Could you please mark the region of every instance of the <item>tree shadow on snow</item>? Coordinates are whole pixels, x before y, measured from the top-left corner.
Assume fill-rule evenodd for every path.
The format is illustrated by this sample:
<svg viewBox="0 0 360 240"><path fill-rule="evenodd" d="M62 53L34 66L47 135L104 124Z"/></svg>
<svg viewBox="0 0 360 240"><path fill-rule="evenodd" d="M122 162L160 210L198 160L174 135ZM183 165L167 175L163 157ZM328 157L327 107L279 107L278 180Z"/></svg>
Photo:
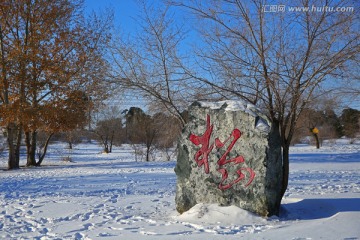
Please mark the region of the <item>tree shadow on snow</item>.
<svg viewBox="0 0 360 240"><path fill-rule="evenodd" d="M323 198L325 199L304 199L300 201L291 203L282 204L280 214L280 220L311 220L331 217L336 214L342 212L360 212L360 198L339 198L329 199Z"/></svg>
<svg viewBox="0 0 360 240"><path fill-rule="evenodd" d="M291 153L290 156L290 161L293 163L343 163L347 163L360 162L359 153L305 153L307 154L301 153Z"/></svg>

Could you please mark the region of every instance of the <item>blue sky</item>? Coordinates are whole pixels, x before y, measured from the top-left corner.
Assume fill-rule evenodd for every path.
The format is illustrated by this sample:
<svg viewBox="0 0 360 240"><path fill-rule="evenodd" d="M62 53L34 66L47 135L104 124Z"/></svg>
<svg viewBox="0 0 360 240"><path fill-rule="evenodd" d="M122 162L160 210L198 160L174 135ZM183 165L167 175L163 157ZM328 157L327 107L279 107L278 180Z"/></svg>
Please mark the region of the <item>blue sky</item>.
<svg viewBox="0 0 360 240"><path fill-rule="evenodd" d="M130 33L131 34L136 32L136 25L137 27L136 18L140 14L140 10L137 0L85 0L85 11L88 12L94 11L100 14L108 9L114 10L114 25L115 29L119 28L126 33ZM184 50L187 51L190 49L189 47L194 41L199 42L195 32L193 26L187 25L187 30L191 30L187 36L186 45ZM132 99L129 104L132 105L143 106L144 102L139 99ZM357 99L347 103L352 107L360 109L360 105ZM149 0L145 3L150 3L161 4L161 0ZM190 24L186 21L182 23ZM176 20L181 21L180 18Z"/></svg>
<svg viewBox="0 0 360 240"><path fill-rule="evenodd" d="M136 27L136 23L135 19L139 12L139 8L135 0L85 0L84 4L85 6L85 11L89 13L93 11L100 14L108 9L114 10L114 25L116 29L119 28L127 32L132 32ZM133 106L144 108L145 103L140 97L130 96L132 94L126 94L126 96L120 93L119 97L115 97L114 99L110 99L110 105L114 105L118 106L121 110L129 108Z"/></svg>
<svg viewBox="0 0 360 240"><path fill-rule="evenodd" d="M141 11L140 6L137 0L85 0L84 4L85 6L85 11L89 13L93 11L100 15L109 8L114 12L114 24L115 30L119 30L123 33L133 35L131 34L136 34L138 25L136 18L141 15ZM131 93L121 94L117 97L120 99L112 99L110 104L117 105L121 105L121 108L128 108L132 106L140 107L145 110L147 109L146 104L142 98ZM188 51L189 47L195 40L196 31L192 31L187 33L187 41L183 42L186 46L182 47L184 51ZM154 4L162 4L162 0L149 0L145 3ZM180 11L177 11L175 21L178 21L180 24L185 22L180 20L181 16ZM189 29L192 27L188 25L186 28Z"/></svg>
<svg viewBox="0 0 360 240"><path fill-rule="evenodd" d="M106 9L111 9L114 11L115 17L115 26L119 26L129 28L134 25L134 19L132 18L135 18L139 11L138 6L134 0L85 0L85 10L91 12L93 9L95 12L102 11L106 11Z"/></svg>
<svg viewBox="0 0 360 240"><path fill-rule="evenodd" d="M139 0L85 0L84 4L85 6L85 11L89 13L92 11L94 11L100 15L109 8L114 12L114 26L116 30L120 28L122 32L131 34L136 32L136 29L138 25L137 18L142 14L140 5ZM175 23L186 28L183 30L187 31L187 38L185 41L186 43L199 42L197 34L191 22L192 21L188 21L189 16L185 17L181 9L179 8L172 11L171 14L174 13ZM148 0L144 3L151 4L160 6L164 5L163 0Z"/></svg>

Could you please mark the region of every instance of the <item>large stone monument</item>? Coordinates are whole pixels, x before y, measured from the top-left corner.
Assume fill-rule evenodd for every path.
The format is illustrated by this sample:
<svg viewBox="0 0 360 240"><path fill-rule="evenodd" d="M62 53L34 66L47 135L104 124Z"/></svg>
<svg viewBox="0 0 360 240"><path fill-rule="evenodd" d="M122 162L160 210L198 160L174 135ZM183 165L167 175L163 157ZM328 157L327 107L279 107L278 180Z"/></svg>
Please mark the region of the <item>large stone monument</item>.
<svg viewBox="0 0 360 240"><path fill-rule="evenodd" d="M183 213L198 203L217 203L224 206L234 205L258 214L262 216L278 215L281 201L282 169L282 158L279 132L276 128L261 111L251 104L240 101L223 101L214 103L204 102L195 102L189 108L189 121L183 131L178 143L179 151L175 171L177 176L176 205L178 213Z"/></svg>

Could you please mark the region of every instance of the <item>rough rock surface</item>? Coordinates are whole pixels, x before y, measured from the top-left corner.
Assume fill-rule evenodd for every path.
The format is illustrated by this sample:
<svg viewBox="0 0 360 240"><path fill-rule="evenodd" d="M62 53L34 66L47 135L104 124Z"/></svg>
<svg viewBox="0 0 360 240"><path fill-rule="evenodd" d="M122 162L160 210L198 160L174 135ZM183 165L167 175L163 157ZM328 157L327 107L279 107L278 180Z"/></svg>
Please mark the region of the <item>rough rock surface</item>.
<svg viewBox="0 0 360 240"><path fill-rule="evenodd" d="M183 213L198 203L217 203L224 206L234 205L258 214L264 216L278 215L281 200L282 162L279 131L275 127L262 112L253 105L240 101L223 101L214 103L206 102L195 102L189 108L189 122L183 131L178 143L179 151L175 170L177 177L176 202L177 212Z"/></svg>

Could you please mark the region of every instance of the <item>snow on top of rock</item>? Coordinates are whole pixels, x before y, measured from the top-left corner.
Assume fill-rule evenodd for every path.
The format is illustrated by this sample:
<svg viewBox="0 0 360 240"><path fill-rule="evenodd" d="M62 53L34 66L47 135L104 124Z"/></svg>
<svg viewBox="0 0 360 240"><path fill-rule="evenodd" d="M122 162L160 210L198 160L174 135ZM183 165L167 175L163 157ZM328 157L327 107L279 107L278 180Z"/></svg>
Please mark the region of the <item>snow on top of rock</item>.
<svg viewBox="0 0 360 240"><path fill-rule="evenodd" d="M224 100L226 101L212 102L205 102L201 101L199 102L202 107L207 107L213 109L219 109L225 104L227 105L225 109L227 111L235 111L240 110L244 111L250 107L250 106L248 105L252 105L251 107L256 107L252 104L241 100Z"/></svg>
<svg viewBox="0 0 360 240"><path fill-rule="evenodd" d="M225 111L237 111L239 110L244 111L254 116L255 116L259 115L254 111L260 111L256 106L252 104L242 100L225 100L223 101L213 102L209 102L199 101L200 105L203 107L207 107L213 109L219 109L223 107L226 103Z"/></svg>
<svg viewBox="0 0 360 240"><path fill-rule="evenodd" d="M224 108L225 111L242 111L256 118L255 127L261 131L265 132L269 132L270 130L270 123L258 114L262 111L254 105L248 102L241 100L223 100L225 101L211 102L199 101L200 106L203 107L213 109L219 109Z"/></svg>

